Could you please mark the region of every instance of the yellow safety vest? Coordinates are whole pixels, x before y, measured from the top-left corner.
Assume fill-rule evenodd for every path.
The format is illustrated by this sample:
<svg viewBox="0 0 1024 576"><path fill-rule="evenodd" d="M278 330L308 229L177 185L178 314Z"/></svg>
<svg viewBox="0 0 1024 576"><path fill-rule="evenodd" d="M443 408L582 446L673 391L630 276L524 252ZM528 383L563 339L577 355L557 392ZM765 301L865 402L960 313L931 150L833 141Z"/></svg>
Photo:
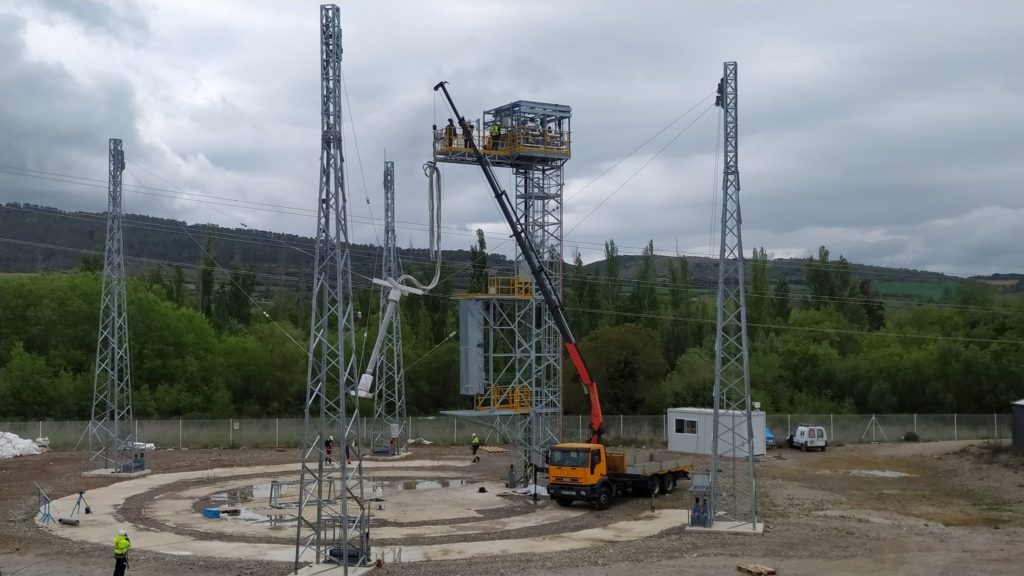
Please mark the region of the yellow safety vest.
<svg viewBox="0 0 1024 576"><path fill-rule="evenodd" d="M122 556L126 555L131 546L130 541L127 537L122 535L118 535L114 540L114 550L115 556Z"/></svg>
<svg viewBox="0 0 1024 576"><path fill-rule="evenodd" d="M475 446L480 444L480 442L479 437L473 437L472 440L472 444Z"/></svg>

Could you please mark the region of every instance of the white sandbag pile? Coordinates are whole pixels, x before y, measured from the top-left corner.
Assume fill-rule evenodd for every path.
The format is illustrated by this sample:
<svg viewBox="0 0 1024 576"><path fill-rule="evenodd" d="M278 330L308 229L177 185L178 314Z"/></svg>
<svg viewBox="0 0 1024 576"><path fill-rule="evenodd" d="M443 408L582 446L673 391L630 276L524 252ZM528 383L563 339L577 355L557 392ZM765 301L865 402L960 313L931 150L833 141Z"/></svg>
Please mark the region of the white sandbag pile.
<svg viewBox="0 0 1024 576"><path fill-rule="evenodd" d="M8 459L19 456L36 455L40 454L44 451L37 443L31 440L21 438L14 433L0 432L0 459Z"/></svg>

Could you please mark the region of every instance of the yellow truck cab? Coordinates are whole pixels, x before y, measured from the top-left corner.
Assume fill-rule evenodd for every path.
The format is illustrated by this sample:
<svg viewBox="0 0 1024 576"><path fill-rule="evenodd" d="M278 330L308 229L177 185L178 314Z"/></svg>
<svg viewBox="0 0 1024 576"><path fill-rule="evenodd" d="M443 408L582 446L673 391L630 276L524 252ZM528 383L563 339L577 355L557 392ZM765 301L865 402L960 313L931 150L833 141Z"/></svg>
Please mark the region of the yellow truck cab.
<svg viewBox="0 0 1024 576"><path fill-rule="evenodd" d="M654 496L671 493L675 488L677 479L686 478L693 462L688 458L657 458L652 454L621 452L606 452L605 445L585 443L564 443L553 446L549 451L547 459L549 481L548 488L549 496L561 506L571 506L576 500L592 503L599 510L608 509L614 496L627 494Z"/></svg>

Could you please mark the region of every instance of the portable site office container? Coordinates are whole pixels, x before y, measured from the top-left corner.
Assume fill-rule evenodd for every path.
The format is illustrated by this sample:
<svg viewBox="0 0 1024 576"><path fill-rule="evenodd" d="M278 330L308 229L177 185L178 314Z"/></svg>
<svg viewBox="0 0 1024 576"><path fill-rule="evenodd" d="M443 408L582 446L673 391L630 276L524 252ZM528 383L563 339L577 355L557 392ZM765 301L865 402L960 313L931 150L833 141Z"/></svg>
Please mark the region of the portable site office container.
<svg viewBox="0 0 1024 576"><path fill-rule="evenodd" d="M1024 453L1024 399L1020 399L1012 404L1012 442L1013 450L1017 452Z"/></svg>
<svg viewBox="0 0 1024 576"><path fill-rule="evenodd" d="M666 433L669 450L685 453L710 455L712 451L713 433L713 409L701 408L670 408L667 412ZM753 434L753 450L755 456L765 455L766 451L766 414L762 411L751 411ZM722 411L721 416L720 429L724 431L729 429L729 421L740 425L744 416L742 412L734 411ZM724 456L732 456L725 452Z"/></svg>

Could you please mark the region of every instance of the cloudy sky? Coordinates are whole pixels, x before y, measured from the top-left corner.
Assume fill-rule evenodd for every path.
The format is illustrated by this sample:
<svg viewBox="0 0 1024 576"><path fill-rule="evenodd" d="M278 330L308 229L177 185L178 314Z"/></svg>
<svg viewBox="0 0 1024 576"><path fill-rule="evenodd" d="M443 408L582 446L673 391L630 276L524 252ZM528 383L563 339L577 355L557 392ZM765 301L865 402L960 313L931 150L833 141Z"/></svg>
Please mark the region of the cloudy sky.
<svg viewBox="0 0 1024 576"><path fill-rule="evenodd" d="M601 257L602 241L614 237L622 253L635 254L651 238L658 252L708 255L719 175L715 173L718 109L707 107L725 59L739 62L740 163L745 247L764 246L774 256L805 256L823 244L854 262L968 274L1024 271L1024 2L630 2L550 1L342 2L347 172L354 241L375 242L382 232L381 174L385 157L396 162L398 244L424 246L425 180L420 167L430 157L430 125L450 116L431 88L445 78L465 116L520 98L572 105L574 157L566 166L566 256L578 249L588 262ZM0 3L0 202L21 201L76 210L104 210L107 138L122 137L128 166L124 205L126 212L313 235L320 145L318 1L32 1ZM477 168L446 167L445 247L469 247L476 227L487 230L490 247L511 248L504 225ZM694 110L629 156L630 152L696 104ZM139 194L132 185L188 192L162 192Z"/></svg>

